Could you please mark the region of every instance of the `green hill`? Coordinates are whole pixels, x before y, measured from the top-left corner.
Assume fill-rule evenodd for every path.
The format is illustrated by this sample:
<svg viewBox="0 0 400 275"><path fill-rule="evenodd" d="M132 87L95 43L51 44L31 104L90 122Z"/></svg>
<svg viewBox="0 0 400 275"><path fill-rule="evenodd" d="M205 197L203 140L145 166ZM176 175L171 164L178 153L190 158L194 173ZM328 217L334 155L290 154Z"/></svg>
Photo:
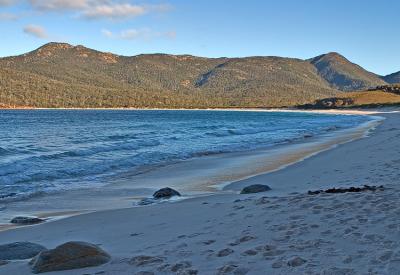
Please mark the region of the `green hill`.
<svg viewBox="0 0 400 275"><path fill-rule="evenodd" d="M60 43L49 43L38 49L23 55L0 59L0 103L13 106L18 105L38 107L148 107L169 108L184 107L188 108L205 107L279 107L308 102L315 99L334 95L338 92L331 88L326 81L320 78L314 66L304 60L275 57L221 58L206 58L184 55L179 56L162 54L141 55L129 57L100 52L83 47Z"/></svg>
<svg viewBox="0 0 400 275"><path fill-rule="evenodd" d="M335 53L326 54L309 60L277 57L215 58L206 58L187 55L150 54L128 57L97 51L81 46L74 46L64 43L49 43L31 52L19 56L0 58L0 107L9 106L52 107L86 107L99 108L122 107L157 108L184 108L281 107L305 104L319 99L340 95L343 91L363 89L387 84L384 80Z"/></svg>

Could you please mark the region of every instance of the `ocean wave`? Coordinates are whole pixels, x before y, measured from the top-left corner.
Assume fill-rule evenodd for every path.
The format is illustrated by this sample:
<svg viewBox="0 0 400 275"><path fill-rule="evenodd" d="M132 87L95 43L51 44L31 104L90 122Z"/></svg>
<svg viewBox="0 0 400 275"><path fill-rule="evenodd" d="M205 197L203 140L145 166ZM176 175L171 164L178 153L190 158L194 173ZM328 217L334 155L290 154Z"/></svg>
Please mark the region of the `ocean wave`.
<svg viewBox="0 0 400 275"><path fill-rule="evenodd" d="M169 112L166 118L160 117L162 113L145 112L147 118L141 118L145 114L137 111L135 119L131 119L128 112L122 112L123 116L113 117L114 113L103 113L107 122L94 124L90 119L86 121L84 116L72 126L68 120L57 121L50 117L51 123L41 123L35 126L21 127L20 132L11 134L0 128L0 135L10 137L2 140L0 151L0 200L12 200L22 197L54 191L106 183L108 177L138 171L147 166L156 167L183 160L223 153L257 149L298 141L342 128L351 127L365 121L365 117L348 116L290 115L257 112L251 115L243 112L229 113L229 117L225 117L223 113L211 112L200 112L185 118L185 112ZM17 135L18 139L10 138ZM31 133L35 128L35 134Z"/></svg>
<svg viewBox="0 0 400 275"><path fill-rule="evenodd" d="M0 148L0 156L4 156L12 154L12 152L8 150L1 147Z"/></svg>

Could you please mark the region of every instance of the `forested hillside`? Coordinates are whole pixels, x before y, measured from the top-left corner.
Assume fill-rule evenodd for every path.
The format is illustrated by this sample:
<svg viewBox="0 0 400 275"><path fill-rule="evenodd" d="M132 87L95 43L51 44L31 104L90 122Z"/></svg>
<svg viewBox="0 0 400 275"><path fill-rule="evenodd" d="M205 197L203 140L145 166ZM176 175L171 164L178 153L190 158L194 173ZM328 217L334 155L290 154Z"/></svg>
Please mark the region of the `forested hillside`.
<svg viewBox="0 0 400 275"><path fill-rule="evenodd" d="M74 46L63 43L49 43L36 50L20 56L0 58L0 107L9 106L50 107L95 107L100 108L121 107L160 108L281 107L303 104L322 98L336 96L343 90L361 89L387 84L384 80L335 54L329 54L309 60L275 57L219 58L206 58L184 55L151 54L128 57L97 51L80 46Z"/></svg>
<svg viewBox="0 0 400 275"><path fill-rule="evenodd" d="M50 43L32 52L19 56L0 59L0 103L7 105L42 107L156 107L161 108L192 107L279 107L308 102L317 98L335 95L337 91L329 87L325 80L320 78L315 68L308 62L301 60L275 57L223 58L216 59L196 57L187 55L178 56L161 54L143 55L128 57L95 51L84 47L58 43Z"/></svg>

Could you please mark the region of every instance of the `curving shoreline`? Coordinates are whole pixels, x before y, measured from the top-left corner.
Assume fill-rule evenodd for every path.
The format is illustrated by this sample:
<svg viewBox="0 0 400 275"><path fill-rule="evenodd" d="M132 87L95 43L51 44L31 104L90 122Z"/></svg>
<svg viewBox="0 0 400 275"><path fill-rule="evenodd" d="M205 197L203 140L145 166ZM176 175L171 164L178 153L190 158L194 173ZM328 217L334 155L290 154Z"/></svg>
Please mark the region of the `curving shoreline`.
<svg viewBox="0 0 400 275"><path fill-rule="evenodd" d="M399 261L400 241L397 236L400 225L400 188L398 184L399 143L400 129L399 114L382 114L386 119L367 137L337 146L280 170L250 178L236 184L235 189L255 182L265 184L276 183L275 188L279 188L280 184L288 184L290 188L302 186L310 190L324 189L330 187L360 186L364 184L384 185L384 191L337 194L322 194L312 195L294 190L295 194L277 196L270 192L247 195L228 193L190 199L168 204L161 204L143 207L101 211L67 218L34 226L0 232L0 243L24 240L37 242L51 248L67 241L80 240L98 244L113 257L111 262L102 266L78 270L82 273L129 274L145 271L157 274L170 274L172 266L186 261L184 269L198 270L198 274L215 274L224 270L236 270L242 274L302 274L306 273L347 274L396 274L400 269ZM0 274L29 274L28 261L16 261L0 267ZM155 264L132 264L131 259L140 255L160 258ZM55 274L76 274L76 270L59 272ZM292 262L300 263L293 267Z"/></svg>
<svg viewBox="0 0 400 275"><path fill-rule="evenodd" d="M400 267L399 261L400 241L397 236L400 225L400 187L398 183L398 166L400 126L399 114L383 114L386 119L367 137L343 144L272 173L264 174L236 183L235 189L253 183L287 185L291 188L302 186L312 190L321 188L369 185L384 185L384 190L355 193L309 195L303 191L277 197L269 192L247 195L241 195L229 192L170 203L141 207L101 211L71 217L38 225L0 232L0 244L15 241L33 241L50 248L67 241L79 240L98 244L112 256L111 262L101 266L78 270L82 273L133 274L144 271L156 274L172 274L171 268L177 265L182 266L182 271L195 270L200 274L217 274L229 270L245 274L300 274L308 273L345 274L396 274ZM30 274L28 261L15 261L0 267L0 274ZM131 260L139 256L154 257L159 259L153 264L139 263ZM77 270L57 272L53 274L76 274Z"/></svg>
<svg viewBox="0 0 400 275"><path fill-rule="evenodd" d="M140 174L116 180L105 186L65 191L32 197L26 200L15 201L7 204L7 211L2 213L2 228L9 229L8 220L15 216L22 215L46 217L51 220L56 220L70 216L64 213L73 213L73 215L89 212L131 207L133 201L138 200L151 194L155 189L169 186L182 191L186 194L185 199L189 199L194 196L213 194L220 191L229 192L229 186L256 176L279 170L300 161L340 144L345 143L363 136L378 123L379 117L373 119L354 128L336 131L319 136L309 138L289 144L279 145L272 148L260 149L242 152L218 154L201 157L165 166ZM377 113L360 111L354 114L362 114L370 116ZM273 191L274 195L284 195L288 192ZM136 182L133 187L131 182ZM344 114L340 111L335 113Z"/></svg>

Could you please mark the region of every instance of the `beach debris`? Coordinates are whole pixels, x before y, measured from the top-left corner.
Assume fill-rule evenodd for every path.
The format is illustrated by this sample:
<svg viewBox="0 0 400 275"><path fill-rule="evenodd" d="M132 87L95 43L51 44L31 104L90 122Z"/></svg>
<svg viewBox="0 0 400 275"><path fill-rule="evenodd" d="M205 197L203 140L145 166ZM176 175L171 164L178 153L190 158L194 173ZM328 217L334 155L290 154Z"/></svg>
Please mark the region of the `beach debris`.
<svg viewBox="0 0 400 275"><path fill-rule="evenodd" d="M40 218L34 217L19 216L14 218L10 221L13 224L24 225L28 225L37 224L45 221L45 220Z"/></svg>
<svg viewBox="0 0 400 275"><path fill-rule="evenodd" d="M153 198L156 199L166 199L170 198L174 196L181 196L181 194L177 191L171 188L167 187L165 188L163 188L157 191L153 194Z"/></svg>
<svg viewBox="0 0 400 275"><path fill-rule="evenodd" d="M98 246L90 243L77 241L72 241L63 244L53 249L40 252L30 263L32 266L32 273L39 273L53 271L67 270L101 265L107 263L112 257Z"/></svg>
<svg viewBox="0 0 400 275"><path fill-rule="evenodd" d="M255 185L251 185L244 188L242 190L240 193L241 194L247 194L256 193L265 192L271 190L271 188L267 185L257 184L253 184Z"/></svg>
<svg viewBox="0 0 400 275"><path fill-rule="evenodd" d="M307 262L307 261L299 257L295 257L287 262L288 266L295 267L300 266Z"/></svg>
<svg viewBox="0 0 400 275"><path fill-rule="evenodd" d="M35 243L27 242L15 242L11 243L0 245L0 260L20 260L32 258L34 256L47 249L43 246Z"/></svg>
<svg viewBox="0 0 400 275"><path fill-rule="evenodd" d="M129 264L136 266L142 266L155 264L159 264L163 262L164 262L164 258L156 256L139 255L134 257L129 260Z"/></svg>
<svg viewBox="0 0 400 275"><path fill-rule="evenodd" d="M383 185L379 186L373 186L365 185L363 187L359 187L339 188L332 188L324 190L308 191L308 194L311 195L315 195L323 193L340 193L355 192L374 191L382 191L384 190L384 186Z"/></svg>

